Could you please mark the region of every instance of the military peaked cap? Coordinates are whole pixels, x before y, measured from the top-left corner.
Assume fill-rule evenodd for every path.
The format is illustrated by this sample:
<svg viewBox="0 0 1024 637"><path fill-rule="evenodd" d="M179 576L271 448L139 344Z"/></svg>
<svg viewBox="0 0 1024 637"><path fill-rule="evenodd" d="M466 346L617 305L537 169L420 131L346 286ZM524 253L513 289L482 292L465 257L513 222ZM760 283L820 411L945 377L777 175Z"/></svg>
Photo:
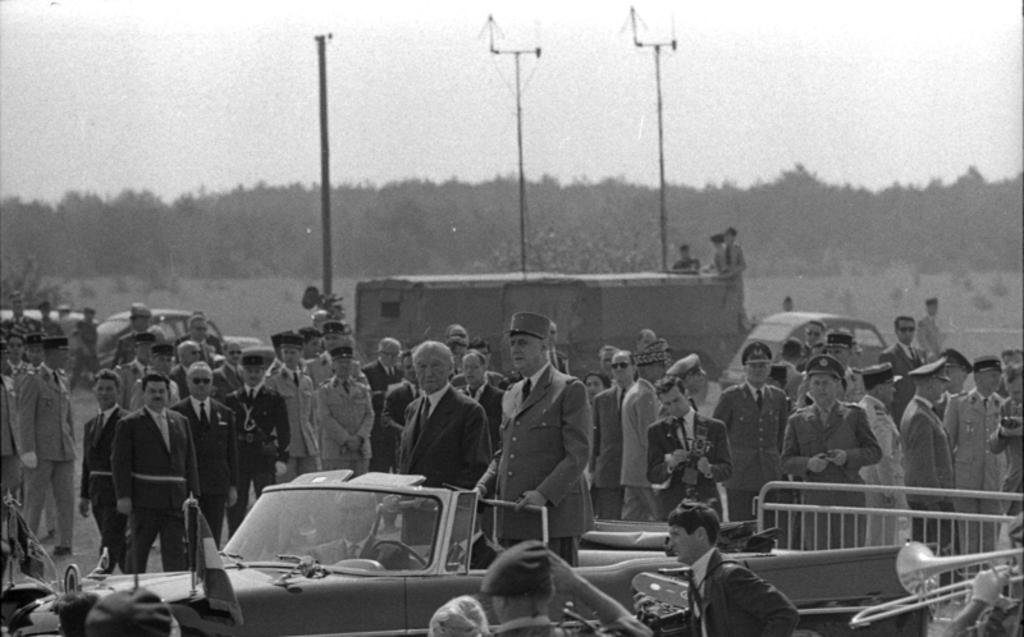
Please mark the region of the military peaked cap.
<svg viewBox="0 0 1024 637"><path fill-rule="evenodd" d="M509 328L507 333L511 336L517 334L527 334L542 339L546 339L550 334L551 324L551 320L544 315L527 312L520 312L512 315Z"/></svg>

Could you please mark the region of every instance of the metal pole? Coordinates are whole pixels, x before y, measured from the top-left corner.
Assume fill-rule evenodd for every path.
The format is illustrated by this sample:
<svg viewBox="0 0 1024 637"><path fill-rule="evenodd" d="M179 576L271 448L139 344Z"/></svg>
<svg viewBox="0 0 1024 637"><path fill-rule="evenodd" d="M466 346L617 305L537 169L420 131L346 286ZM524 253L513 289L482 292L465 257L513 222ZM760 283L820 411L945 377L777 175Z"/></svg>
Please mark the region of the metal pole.
<svg viewBox="0 0 1024 637"><path fill-rule="evenodd" d="M658 123L659 163L660 191L660 223L661 245L661 259L662 271L668 271L667 215L666 208L665 175L665 169L663 143L663 120L662 97L660 74L660 45L654 45L654 51L656 74Z"/></svg>
<svg viewBox="0 0 1024 637"><path fill-rule="evenodd" d="M329 296L332 291L332 255L331 232L330 191L330 165L328 131L327 96L326 63L325 49L326 41L331 38L331 34L316 36L319 67L319 105L321 148L321 197L322 219L322 257L323 279L322 292L324 296Z"/></svg>
<svg viewBox="0 0 1024 637"><path fill-rule="evenodd" d="M524 280L526 277L527 268L526 255L526 197L523 155L522 124L521 90L520 81L520 52L516 52L514 56L515 61L516 83L517 127L519 182L520 231L521 255L521 270Z"/></svg>

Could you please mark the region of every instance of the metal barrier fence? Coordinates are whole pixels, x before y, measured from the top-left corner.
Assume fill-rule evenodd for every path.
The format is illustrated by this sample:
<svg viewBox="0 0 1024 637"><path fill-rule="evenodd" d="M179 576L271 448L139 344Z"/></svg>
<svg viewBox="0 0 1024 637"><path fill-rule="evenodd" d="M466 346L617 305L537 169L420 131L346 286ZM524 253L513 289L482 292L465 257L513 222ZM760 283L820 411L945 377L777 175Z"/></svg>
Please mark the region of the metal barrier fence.
<svg viewBox="0 0 1024 637"><path fill-rule="evenodd" d="M1013 493L875 485L808 482L772 481L763 486L755 503L759 531L771 527L780 528L779 548L788 549L817 550L903 544L908 538L925 543L938 555L963 555L1005 548L1000 541L1013 517L1004 513L1012 502L1021 503L1021 494ZM876 502L891 502L893 506L866 506ZM864 506L857 504L858 495Z"/></svg>

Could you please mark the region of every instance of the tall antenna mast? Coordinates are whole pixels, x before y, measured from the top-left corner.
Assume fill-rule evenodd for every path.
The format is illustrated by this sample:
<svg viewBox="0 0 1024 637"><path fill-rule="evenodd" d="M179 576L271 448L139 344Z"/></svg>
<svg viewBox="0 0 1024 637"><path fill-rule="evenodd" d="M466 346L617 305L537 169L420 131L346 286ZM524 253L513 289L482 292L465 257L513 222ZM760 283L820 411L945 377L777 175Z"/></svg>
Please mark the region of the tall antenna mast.
<svg viewBox="0 0 1024 637"><path fill-rule="evenodd" d="M497 26L492 15L489 15L486 24L489 34L489 49L491 53L496 55L507 54L513 55L515 63L517 131L519 181L521 271L525 280L527 271L526 246L526 201L522 135L522 121L520 56L524 54L533 55L539 58L541 54L541 48L537 47L533 49L498 49L495 45L495 30Z"/></svg>
<svg viewBox="0 0 1024 637"><path fill-rule="evenodd" d="M638 17L634 7L630 7L630 19L635 47L639 48L648 47L653 48L656 74L658 126L660 202L661 265L663 272L668 270L667 216L666 207L665 176L663 141L663 115L660 64L660 55L662 46L670 46L673 52L677 47L673 26L673 38L667 42L643 42L638 38L637 29L637 21Z"/></svg>
<svg viewBox="0 0 1024 637"><path fill-rule="evenodd" d="M332 292L332 254L331 231L330 190L330 165L328 131L326 60L325 45L332 38L332 34L328 34L315 36L318 54L319 72L319 108L321 151L321 195L322 229L322 270L323 295L328 298Z"/></svg>

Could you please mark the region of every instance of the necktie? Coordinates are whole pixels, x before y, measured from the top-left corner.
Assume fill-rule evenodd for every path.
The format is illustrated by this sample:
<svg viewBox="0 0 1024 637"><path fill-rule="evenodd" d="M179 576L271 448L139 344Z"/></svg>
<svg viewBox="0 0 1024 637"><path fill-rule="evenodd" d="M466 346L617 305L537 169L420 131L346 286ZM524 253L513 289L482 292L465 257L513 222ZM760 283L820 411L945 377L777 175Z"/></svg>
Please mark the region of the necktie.
<svg viewBox="0 0 1024 637"><path fill-rule="evenodd" d="M201 429L204 430L208 429L210 425L205 406L205 403L200 402L199 405L199 417Z"/></svg>
<svg viewBox="0 0 1024 637"><path fill-rule="evenodd" d="M92 447L96 447L102 434L105 421L104 416L102 410L98 415L96 419L96 427L93 436L92 443Z"/></svg>
<svg viewBox="0 0 1024 637"><path fill-rule="evenodd" d="M250 403L254 402L255 398L255 390L249 388L248 393L248 399Z"/></svg>
<svg viewBox="0 0 1024 637"><path fill-rule="evenodd" d="M297 371L293 373L293 380L296 387L299 387L299 375Z"/></svg>
<svg viewBox="0 0 1024 637"><path fill-rule="evenodd" d="M413 446L415 447L418 443L419 439L426 427L429 417L429 399L425 396L424 396L418 412L414 428L413 437Z"/></svg>
<svg viewBox="0 0 1024 637"><path fill-rule="evenodd" d="M55 383L58 387L59 388L61 384L59 376L56 370L53 370L52 373L53 379Z"/></svg>
<svg viewBox="0 0 1024 637"><path fill-rule="evenodd" d="M625 393L624 389L620 387L618 390L618 409L621 417L622 404L623 405Z"/></svg>
<svg viewBox="0 0 1024 637"><path fill-rule="evenodd" d="M761 389L757 389L756 392L756 401L759 409L763 407L763 394Z"/></svg>
<svg viewBox="0 0 1024 637"><path fill-rule="evenodd" d="M344 389L347 394L349 391L349 385L348 380L344 380L342 383Z"/></svg>
<svg viewBox="0 0 1024 637"><path fill-rule="evenodd" d="M522 399L524 403L529 396L532 386L532 379L528 378L525 383L522 389Z"/></svg>
<svg viewBox="0 0 1024 637"><path fill-rule="evenodd" d="M703 621L702 604L701 596L692 570L685 572L688 585L687 593L688 605L692 614L692 635L703 635L702 625Z"/></svg>
<svg viewBox="0 0 1024 637"><path fill-rule="evenodd" d="M158 427L160 431L161 435L166 447L170 450L169 432L165 414L160 414L158 417Z"/></svg>

